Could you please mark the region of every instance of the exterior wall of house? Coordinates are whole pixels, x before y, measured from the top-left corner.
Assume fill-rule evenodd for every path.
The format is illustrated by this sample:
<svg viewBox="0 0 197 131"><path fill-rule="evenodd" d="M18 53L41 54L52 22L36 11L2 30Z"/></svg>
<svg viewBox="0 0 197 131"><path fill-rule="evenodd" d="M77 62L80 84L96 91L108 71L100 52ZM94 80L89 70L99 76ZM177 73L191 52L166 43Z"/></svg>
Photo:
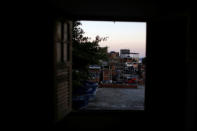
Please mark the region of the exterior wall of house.
<svg viewBox="0 0 197 131"><path fill-rule="evenodd" d="M118 57L119 57L119 52L110 52L109 57L110 55L110 59L114 59Z"/></svg>
<svg viewBox="0 0 197 131"><path fill-rule="evenodd" d="M133 66L136 70L138 68L138 64L137 63L133 63Z"/></svg>
<svg viewBox="0 0 197 131"><path fill-rule="evenodd" d="M101 71L100 69L89 69L89 73L91 74L91 77L89 81L94 82L95 82L99 83L100 79L100 75Z"/></svg>
<svg viewBox="0 0 197 131"><path fill-rule="evenodd" d="M112 80L112 71L109 69L104 69L103 72L103 81L108 81Z"/></svg>

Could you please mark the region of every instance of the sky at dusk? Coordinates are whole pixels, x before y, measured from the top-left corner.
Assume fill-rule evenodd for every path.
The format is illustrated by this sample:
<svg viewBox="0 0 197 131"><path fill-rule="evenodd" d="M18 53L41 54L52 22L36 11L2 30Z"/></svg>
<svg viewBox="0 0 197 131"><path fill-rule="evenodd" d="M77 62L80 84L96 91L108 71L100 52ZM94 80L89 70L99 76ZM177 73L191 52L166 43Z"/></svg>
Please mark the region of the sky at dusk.
<svg viewBox="0 0 197 131"><path fill-rule="evenodd" d="M118 22L100 21L81 21L82 24L81 27L84 31L85 32L84 36L87 36L91 38L93 41L98 34L101 37L110 37L106 40L108 41L100 42L100 46L102 47L107 46L108 48L108 52L112 51L116 51L119 52L121 48L122 49L130 49L131 52L140 53L140 57L145 57L146 47L146 23L144 22Z"/></svg>

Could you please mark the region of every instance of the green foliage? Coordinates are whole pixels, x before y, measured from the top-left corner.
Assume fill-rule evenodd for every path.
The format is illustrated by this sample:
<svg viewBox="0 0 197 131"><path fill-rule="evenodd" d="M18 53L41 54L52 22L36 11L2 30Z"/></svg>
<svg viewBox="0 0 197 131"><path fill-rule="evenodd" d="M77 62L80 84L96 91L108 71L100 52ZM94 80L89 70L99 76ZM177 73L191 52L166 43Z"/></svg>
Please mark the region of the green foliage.
<svg viewBox="0 0 197 131"><path fill-rule="evenodd" d="M88 71L89 64L90 65L97 65L101 64L98 62L101 60L106 60L108 59L107 54L107 47L103 47L105 48L99 46L99 42L108 40L107 39L107 37L101 38L103 37L96 36L95 40L90 41L90 38L84 36L84 32L82 28L80 28L81 23L79 21L75 21L74 23L73 21L73 29L72 34L73 50L72 54L73 62L73 86L79 86L81 81L87 80L89 76Z"/></svg>

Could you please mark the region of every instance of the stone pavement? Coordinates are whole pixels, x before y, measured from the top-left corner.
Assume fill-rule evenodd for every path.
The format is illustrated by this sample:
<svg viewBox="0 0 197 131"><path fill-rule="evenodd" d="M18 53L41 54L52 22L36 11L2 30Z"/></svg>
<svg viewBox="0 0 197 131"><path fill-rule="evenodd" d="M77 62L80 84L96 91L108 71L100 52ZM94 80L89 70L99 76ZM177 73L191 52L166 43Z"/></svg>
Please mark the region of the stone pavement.
<svg viewBox="0 0 197 131"><path fill-rule="evenodd" d="M145 96L144 98L145 92L144 86L139 86L137 89L133 88L98 88L96 93L96 97L92 100L91 100L86 108L83 109L85 110L144 110L144 102Z"/></svg>

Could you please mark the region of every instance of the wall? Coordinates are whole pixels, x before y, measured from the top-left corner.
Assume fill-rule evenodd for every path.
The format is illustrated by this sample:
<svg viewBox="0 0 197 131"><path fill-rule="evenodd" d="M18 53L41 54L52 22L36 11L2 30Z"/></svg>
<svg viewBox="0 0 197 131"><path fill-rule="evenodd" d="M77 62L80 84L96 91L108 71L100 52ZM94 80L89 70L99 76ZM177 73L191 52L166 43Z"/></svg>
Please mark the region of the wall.
<svg viewBox="0 0 197 131"><path fill-rule="evenodd" d="M187 84L189 78L187 75L188 71L187 64L185 60L187 52L186 51L187 39L188 31L187 33L188 18L189 12L183 10L184 5L180 6L175 5L171 4L156 5L144 6L137 8L139 6L125 8L117 13L114 8L120 9L122 5L118 6L116 4L111 8L99 10L99 8L92 8L86 9L92 13L83 12L78 11L73 11L74 13L79 15L79 17L85 15L81 18L105 19L107 20L112 19L116 19L109 14L111 13L116 16L117 19L122 20L127 20L138 17L145 17L148 22L147 25L147 53L147 62L146 99L145 101L146 105L145 107L146 111L142 113L140 112L108 112L103 111L99 112L87 112L85 113L81 112L78 114L73 113L65 119L65 123L67 123L67 127L73 128L76 123L82 127L87 127L85 123L90 123L91 127L94 128L98 127L97 123L99 122L99 127L106 128L121 128L140 129L144 127L147 130L156 130L160 129L169 130L186 130L187 125L185 121L193 121L195 117L189 116L192 118L186 118L184 114L186 106L186 97L189 95L184 92L188 89ZM79 120L84 119L87 121L83 123ZM169 68L169 63L174 63L170 66ZM172 57L176 59L168 59ZM78 17L75 15L73 15L73 17ZM104 5L105 8L108 4ZM77 115L75 120L74 116ZM131 3L127 5L132 5ZM192 108L187 109L191 110ZM79 8L83 8L82 6Z"/></svg>
<svg viewBox="0 0 197 131"><path fill-rule="evenodd" d="M85 112L72 113L65 118L61 127L68 128L83 127L118 128L122 128L154 130L162 129L171 130L195 130L195 109L196 103L194 99L196 92L196 53L195 40L188 42L187 38L191 30L196 30L195 26L195 22L193 18L191 27L188 33L187 28L187 17L183 16L188 16L186 11L189 4L185 1L183 3L179 2L174 4L173 2L159 5L146 2L139 4L133 1L129 2L115 2L111 4L110 2L103 4L102 2L92 5L91 2L87 3L82 1L77 4L74 0L72 5L67 5L65 0L54 1L49 7L47 2L43 5L37 4L31 8L28 6L20 12L15 14L9 15L11 19L8 27L13 24L18 26L16 30L13 26L9 31L13 31L15 35L14 37L19 39L18 43L15 39L13 50L15 50L14 55L17 59L11 61L13 80L7 83L13 83L12 87L20 91L14 93L16 97L12 101L11 111L7 114L12 114L10 118L12 122L8 123L7 129L10 126L28 126L28 128L51 126L54 105L53 96L53 81L54 73L50 70L53 70L53 48L52 43L53 31L53 16L63 15L69 18L98 19L113 20L117 19L122 20L128 20L132 18L136 20L148 18L148 31L147 60L147 75L146 102L146 112L93 112ZM182 58L186 58L186 54L189 54L189 61L185 62ZM20 17L18 16L25 12L30 11L27 15L23 15ZM173 63L169 68L167 61ZM17 6L16 12L20 8ZM177 59L171 59L167 59L172 57ZM16 99L19 95L21 99Z"/></svg>
<svg viewBox="0 0 197 131"><path fill-rule="evenodd" d="M153 118L151 121L164 129L170 128L171 129L184 129L185 125L184 120L184 113L183 115L185 104L185 98L186 96L185 91L187 87L187 73L186 66L187 68L186 58L187 31L188 17L182 16L177 16L175 15L173 16L170 15L166 17L161 17L153 20L149 23L148 30L149 30L148 39L147 52L148 50L147 59L147 68L146 77L147 87L151 87L146 90L147 95L150 99L146 102L150 104L146 106L151 110ZM173 59L169 59L173 53ZM171 66L167 65L172 62ZM159 120L161 121L154 121Z"/></svg>

